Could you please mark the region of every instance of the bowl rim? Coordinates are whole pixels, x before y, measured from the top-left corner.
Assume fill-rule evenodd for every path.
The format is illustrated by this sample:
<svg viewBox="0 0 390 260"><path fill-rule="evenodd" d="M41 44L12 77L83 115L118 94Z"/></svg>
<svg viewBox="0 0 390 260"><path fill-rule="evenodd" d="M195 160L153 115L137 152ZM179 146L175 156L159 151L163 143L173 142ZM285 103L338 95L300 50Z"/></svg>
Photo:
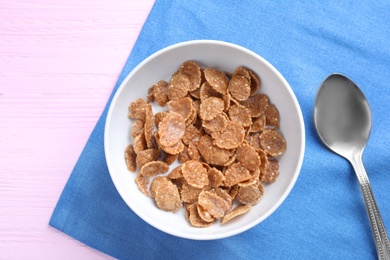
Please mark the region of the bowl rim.
<svg viewBox="0 0 390 260"><path fill-rule="evenodd" d="M125 78L115 92L114 96L112 97L106 117L104 132L104 148L105 158L109 173L115 187L121 198L132 211L144 221L157 229L166 233L177 237L195 240L212 240L226 238L245 232L263 221L275 212L285 200L295 185L302 167L305 151L306 137L305 128L302 111L296 96L288 82L278 70L268 61L253 51L239 45L225 41L215 40L190 40L173 44L163 48L153 53L143 60L136 66L132 70ZM110 160L110 152L108 148L108 142L109 126L115 105L114 105L119 97L122 90L133 76L141 68L151 60L164 53L183 46L192 45L197 45L199 44L204 44L223 45L227 47L234 48L253 56L258 59L271 69L287 88L295 108L297 109L298 121L299 127L303 130L299 133L301 138L299 155L295 170L291 180L287 187L284 191L282 195L272 207L260 218L234 230L220 234L210 234L206 237L198 235L187 235L179 234L161 226L158 227L151 223L146 219L141 211L132 208L126 201L118 185L119 181L109 168L112 168Z"/></svg>

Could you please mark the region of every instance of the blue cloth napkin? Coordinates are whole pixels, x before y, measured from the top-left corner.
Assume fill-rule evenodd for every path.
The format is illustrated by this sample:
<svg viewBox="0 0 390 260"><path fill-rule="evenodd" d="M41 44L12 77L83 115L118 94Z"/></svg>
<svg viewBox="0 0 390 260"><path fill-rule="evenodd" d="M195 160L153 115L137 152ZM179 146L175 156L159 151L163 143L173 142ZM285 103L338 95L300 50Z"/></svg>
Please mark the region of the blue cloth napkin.
<svg viewBox="0 0 390 260"><path fill-rule="evenodd" d="M306 152L302 169L297 182L290 195L277 211L263 222L250 230L230 238L212 241L195 241L174 237L155 229L143 221L122 201L111 180L105 161L103 139L105 119L111 96L77 163L61 196L50 221L51 226L92 247L116 258L125 259L288 259L376 259L376 251L360 190L352 168L346 160L332 153L321 145L313 127L312 112L316 93L321 82L330 74L336 72L346 75L359 85L369 101L373 116L373 125L370 139L363 158L385 224L390 230L390 161L388 155L390 148L390 5L389 0L367 1L297 1L203 0L199 1L157 0L144 26L114 89L113 94L129 72L144 59L153 53L171 44L194 39L213 39L227 41L246 47L267 59L282 73L293 89L302 108L306 127Z"/></svg>

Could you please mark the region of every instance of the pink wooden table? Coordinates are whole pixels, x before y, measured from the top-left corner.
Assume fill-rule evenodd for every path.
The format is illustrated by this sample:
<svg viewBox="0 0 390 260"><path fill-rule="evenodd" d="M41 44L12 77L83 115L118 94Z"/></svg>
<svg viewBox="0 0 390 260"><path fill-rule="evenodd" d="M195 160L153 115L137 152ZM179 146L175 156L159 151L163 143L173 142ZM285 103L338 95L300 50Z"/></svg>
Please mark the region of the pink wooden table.
<svg viewBox="0 0 390 260"><path fill-rule="evenodd" d="M101 113L142 26L155 0L120 0L52 1L48 0L24 1L2 0L0 4L0 259L105 259L109 257L90 248L48 226L48 221L72 169Z"/></svg>

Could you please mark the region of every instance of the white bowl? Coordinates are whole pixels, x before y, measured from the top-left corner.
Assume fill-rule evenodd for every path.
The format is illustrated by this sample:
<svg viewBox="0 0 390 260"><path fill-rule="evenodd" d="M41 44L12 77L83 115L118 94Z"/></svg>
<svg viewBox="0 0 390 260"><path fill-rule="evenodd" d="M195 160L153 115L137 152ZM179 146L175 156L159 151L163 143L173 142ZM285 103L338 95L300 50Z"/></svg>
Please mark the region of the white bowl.
<svg viewBox="0 0 390 260"><path fill-rule="evenodd" d="M210 40L196 40L172 45L157 52L150 56L142 62L126 77L113 98L108 113L105 127L104 142L106 159L109 171L114 184L122 198L133 211L146 222L158 229L172 235L184 238L199 240L207 240L224 238L244 232L263 221L277 209L289 194L295 183L299 174L303 160L305 144L305 134L303 118L300 107L294 94L288 83L278 71L266 60L250 50L230 43ZM130 138L131 122L127 116L130 102L140 97L146 99L148 88L162 79L168 81L170 77L178 68L180 64L187 60L193 60L203 67L214 67L223 71L233 72L236 67L244 66L254 71L261 79L262 84L259 92L267 94L271 102L275 104L280 114L280 129L287 142L287 151L279 158L280 168L280 174L276 182L265 186L264 198L247 213L223 225L218 222L207 228L194 228L186 221L184 209L176 213L165 212L157 208L153 200L140 192L135 183L136 174L127 170L124 158L124 151L126 146L134 141ZM153 109L157 109L157 104Z"/></svg>

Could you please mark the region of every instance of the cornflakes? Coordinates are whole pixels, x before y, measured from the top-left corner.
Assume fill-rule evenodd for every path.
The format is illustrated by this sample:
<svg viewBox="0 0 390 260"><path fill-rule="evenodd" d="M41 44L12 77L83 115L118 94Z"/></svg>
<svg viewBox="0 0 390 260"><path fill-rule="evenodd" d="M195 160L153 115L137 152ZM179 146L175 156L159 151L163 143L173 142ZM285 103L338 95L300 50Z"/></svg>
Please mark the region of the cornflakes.
<svg viewBox="0 0 390 260"><path fill-rule="evenodd" d="M263 180L263 182L268 183L275 182L276 179L279 175L279 165L278 160L274 159L269 159L266 165L266 168Z"/></svg>
<svg viewBox="0 0 390 260"><path fill-rule="evenodd" d="M148 104L141 98L138 99L132 102L131 103L128 109L129 109L129 112L128 117L134 119L139 119L143 121L145 121L145 108Z"/></svg>
<svg viewBox="0 0 390 260"><path fill-rule="evenodd" d="M221 94L226 95L227 91L228 83L228 81L224 73L214 68L208 68L204 70L205 80L206 78L206 80L214 90Z"/></svg>
<svg viewBox="0 0 390 260"><path fill-rule="evenodd" d="M195 104L193 101L191 105L191 110L189 116L185 121L186 126L189 126L194 124L198 117L197 118L198 112L198 111L196 107L195 108Z"/></svg>
<svg viewBox="0 0 390 260"><path fill-rule="evenodd" d="M150 103L151 103L155 101L154 92L154 86L150 87L148 90L147 101L145 102Z"/></svg>
<svg viewBox="0 0 390 260"><path fill-rule="evenodd" d="M221 148L213 144L213 140L210 136L206 135L202 135L199 139L197 143L197 148L199 152L207 163L214 165L224 165L229 159L231 155L231 151L227 149Z"/></svg>
<svg viewBox="0 0 390 260"><path fill-rule="evenodd" d="M181 99L170 101L167 103L168 111L171 112L175 112L181 114L184 118L186 120L191 116L192 110L192 102L191 98L187 97Z"/></svg>
<svg viewBox="0 0 390 260"><path fill-rule="evenodd" d="M202 188L207 185L208 185L209 181L207 171L200 162L191 160L184 163L181 170L184 178L187 182L190 185L196 188Z"/></svg>
<svg viewBox="0 0 390 260"><path fill-rule="evenodd" d="M224 224L228 222L236 217L246 213L252 208L252 205L240 205L238 206L230 212L228 213L222 218L221 223Z"/></svg>
<svg viewBox="0 0 390 260"><path fill-rule="evenodd" d="M134 140L133 149L134 147L134 151L137 155L140 151L142 151L148 148L147 146L147 142L146 141L144 132L142 132L142 133L135 137Z"/></svg>
<svg viewBox="0 0 390 260"><path fill-rule="evenodd" d="M200 99L200 88L197 89L193 91L189 91L189 93L192 97L196 99Z"/></svg>
<svg viewBox="0 0 390 260"><path fill-rule="evenodd" d="M237 67L233 73L233 74L230 78L235 75L241 76L247 79L248 80L252 79L251 78L250 72L244 67L240 66L241 67Z"/></svg>
<svg viewBox="0 0 390 260"><path fill-rule="evenodd" d="M251 175L248 169L244 167L241 163L237 163L230 165L226 170L224 174L225 174L225 178L224 185L229 187L251 178Z"/></svg>
<svg viewBox="0 0 390 260"><path fill-rule="evenodd" d="M223 166L229 166L235 162L237 158L237 154L235 151L230 158Z"/></svg>
<svg viewBox="0 0 390 260"><path fill-rule="evenodd" d="M261 149L260 142L260 133L256 132L255 134L251 135L250 134L249 140L249 144L255 148L256 150Z"/></svg>
<svg viewBox="0 0 390 260"><path fill-rule="evenodd" d="M199 195L198 200L198 204L202 206L202 208L212 215L214 218L218 219L224 216L229 209L230 207L228 203L224 199L217 195L209 191L202 191Z"/></svg>
<svg viewBox="0 0 390 260"><path fill-rule="evenodd" d="M174 163L178 157L178 155L177 154L173 154L163 153L165 155L162 157L162 161L166 163L168 165L170 165Z"/></svg>
<svg viewBox="0 0 390 260"><path fill-rule="evenodd" d="M151 197L153 197L154 198L156 194L156 192L155 192L157 187L163 182L167 182L168 180L169 179L165 176L158 176L156 177L155 177L151 183L151 184L149 189Z"/></svg>
<svg viewBox="0 0 390 260"><path fill-rule="evenodd" d="M205 221L199 216L197 208L197 203L194 203L187 206L188 221L195 227L208 227L212 225L212 222L207 222Z"/></svg>
<svg viewBox="0 0 390 260"><path fill-rule="evenodd" d="M229 206L229 210L231 209L233 201L232 198L229 193L225 190L221 188L218 188L210 191L214 193L223 199L227 202Z"/></svg>
<svg viewBox="0 0 390 260"><path fill-rule="evenodd" d="M176 145L180 141L183 136L185 132L185 120L183 116L181 114L173 112L169 112L163 119L159 124L158 131L160 144L164 147L168 147Z"/></svg>
<svg viewBox="0 0 390 260"><path fill-rule="evenodd" d="M211 185L213 188L217 188L220 186L222 186L225 179L225 178L222 172L219 170L213 167L208 170L208 174Z"/></svg>
<svg viewBox="0 0 390 260"><path fill-rule="evenodd" d="M233 74L233 75L229 82L228 90L231 96L235 99L239 101L244 101L249 97L251 89L250 86L250 81L244 76Z"/></svg>
<svg viewBox="0 0 390 260"><path fill-rule="evenodd" d="M251 205L257 204L259 202L263 195L260 191L256 182L255 184L254 184L247 186L240 186L239 190L238 191L237 198L242 204Z"/></svg>
<svg viewBox="0 0 390 260"><path fill-rule="evenodd" d="M189 90L191 82L190 81L187 75L186 75L182 73L179 73L172 76L168 86L168 96L169 100L177 100L185 97L187 94Z"/></svg>
<svg viewBox="0 0 390 260"><path fill-rule="evenodd" d="M181 166L178 166L174 169L168 174L168 178L173 179L178 179L183 177L183 175L181 171L181 167L183 166L179 165Z"/></svg>
<svg viewBox="0 0 390 260"><path fill-rule="evenodd" d="M247 186L257 183L260 179L260 170L259 168L255 168L257 169L251 172L252 177L251 177L247 180L239 183L236 185L241 186Z"/></svg>
<svg viewBox="0 0 390 260"><path fill-rule="evenodd" d="M182 185L181 193L180 191L181 199L184 201L182 202L191 203L197 202L199 194L201 193L203 189L199 188L196 188L190 185L186 182Z"/></svg>
<svg viewBox="0 0 390 260"><path fill-rule="evenodd" d="M193 139L188 145L187 152L191 160L201 161L201 156L197 147L198 147L198 143L199 139Z"/></svg>
<svg viewBox="0 0 390 260"><path fill-rule="evenodd" d="M273 157L275 157L279 156L285 152L286 148L286 142L284 138L279 132L274 129L267 128L262 131L260 135L260 145L263 150L268 154Z"/></svg>
<svg viewBox="0 0 390 260"><path fill-rule="evenodd" d="M194 91L200 87L201 79L201 71L199 65L193 61L186 61L181 65L179 69L179 73L183 73L183 74L187 75L190 81L190 85L188 89L190 91Z"/></svg>
<svg viewBox="0 0 390 260"><path fill-rule="evenodd" d="M137 178L136 176L135 181L139 190L147 196L150 197L150 195L148 189L149 181L149 177L144 176L140 173L138 173Z"/></svg>
<svg viewBox="0 0 390 260"><path fill-rule="evenodd" d="M210 120L203 120L202 127L203 125L203 128L211 133L211 132L222 131L226 129L228 122L228 118L226 114L222 112L222 113L219 114L214 118Z"/></svg>
<svg viewBox="0 0 390 260"><path fill-rule="evenodd" d="M215 221L215 218L206 210L200 205L197 203L196 202L197 206L197 210L200 217L200 218L206 222L211 222Z"/></svg>
<svg viewBox="0 0 390 260"><path fill-rule="evenodd" d="M259 76L258 78L256 74L251 71L249 71L250 76L251 80L251 85L250 89L251 87L250 95L253 95L258 92L258 91L260 87L260 81Z"/></svg>
<svg viewBox="0 0 390 260"><path fill-rule="evenodd" d="M266 121L266 125L274 127L279 128L279 113L275 105L270 103L266 111L265 110Z"/></svg>
<svg viewBox="0 0 390 260"><path fill-rule="evenodd" d="M191 159L188 154L188 149L185 145L184 147L184 150L179 153L178 156L178 162L182 164L190 160L191 160Z"/></svg>
<svg viewBox="0 0 390 260"><path fill-rule="evenodd" d="M136 171L136 159L137 155L135 152L132 144L130 144L126 147L125 152L125 159L127 167L127 168L129 171L134 172Z"/></svg>
<svg viewBox="0 0 390 260"><path fill-rule="evenodd" d="M230 120L231 120L240 124L244 127L247 127L251 125L252 124L252 120L250 115L248 111L244 106L238 104L234 104L236 105L230 106L228 113Z"/></svg>
<svg viewBox="0 0 390 260"><path fill-rule="evenodd" d="M144 123L145 125L144 121L143 121L139 119L138 119L133 122L131 132L131 136L134 138L143 132L144 132Z"/></svg>
<svg viewBox="0 0 390 260"><path fill-rule="evenodd" d="M145 108L145 122L144 127L145 139L147 146L147 148L153 148L152 138L153 136L154 124L155 124L154 120L154 116L151 105L149 103Z"/></svg>
<svg viewBox="0 0 390 260"><path fill-rule="evenodd" d="M221 98L222 95L211 87L211 85L207 82L205 82L201 85L199 93L199 98L200 100L204 100L205 98L212 97L216 97Z"/></svg>
<svg viewBox="0 0 390 260"><path fill-rule="evenodd" d="M248 109L249 114L253 117L258 117L266 111L268 107L269 103L269 99L267 95L263 94L256 94L254 95L249 97L244 101L241 102L242 105Z"/></svg>
<svg viewBox="0 0 390 260"><path fill-rule="evenodd" d="M267 115L263 114L258 117L254 118L252 118L252 124L251 124L249 132L253 133L253 132L255 133L260 131L265 127L266 123L266 116Z"/></svg>
<svg viewBox="0 0 390 260"><path fill-rule="evenodd" d="M148 177L152 177L160 174L165 173L169 170L169 166L165 163L160 161L153 161L146 163L140 170L140 172L143 176Z"/></svg>
<svg viewBox="0 0 390 260"><path fill-rule="evenodd" d="M222 99L215 97L208 97L204 99L200 105L199 116L204 120L211 120L224 111L224 102Z"/></svg>
<svg viewBox="0 0 390 260"><path fill-rule="evenodd" d="M286 141L279 131L280 122L279 113L275 105L271 103L267 95L258 93L262 80L252 71L242 66L237 67L233 73L223 72L215 68L202 68L194 61L184 61L168 82L161 80L148 89L147 102L141 98L130 103L128 117L133 120L130 136L134 138L133 144L129 144L125 150L125 159L128 170L134 172L139 168L135 181L139 190L147 196L153 198L157 207L164 211L175 212L179 210L185 205L185 217L193 227L208 227L219 220L223 224L247 212L260 201L264 193L263 183L274 183L279 175L279 162L276 158L286 151ZM154 102L167 110L154 113L152 106ZM169 171L170 165L177 161L180 165ZM233 204L237 206L232 210Z"/></svg>
<svg viewBox="0 0 390 260"><path fill-rule="evenodd" d="M168 179L168 181L162 182L159 183L155 189L155 196L154 196L156 204L159 208L165 211L170 211L175 212L179 210L182 206L182 201L181 201L179 192L177 186L175 185Z"/></svg>
<svg viewBox="0 0 390 260"><path fill-rule="evenodd" d="M150 195L153 199L156 195L156 189L159 184L160 186L160 182L168 181L166 180L169 179L165 176L159 176L155 177L152 181L152 184L151 182L149 189Z"/></svg>
<svg viewBox="0 0 390 260"><path fill-rule="evenodd" d="M229 194L233 201L235 199L238 193L239 187L241 187L237 184L235 185L233 185L229 191Z"/></svg>
<svg viewBox="0 0 390 260"><path fill-rule="evenodd" d="M237 156L237 161L241 163L244 167L251 171L255 171L259 167L261 162L259 156L254 147L251 146L247 144L243 144L238 147L236 152Z"/></svg>
<svg viewBox="0 0 390 260"><path fill-rule="evenodd" d="M185 148L185 147L182 141L180 140L178 143L172 146L163 146L162 149L167 153L173 155L177 155L182 152Z"/></svg>
<svg viewBox="0 0 390 260"><path fill-rule="evenodd" d="M236 148L243 142L245 135L245 131L242 125L236 122L232 121L228 121L228 123L226 127L223 131L217 132L212 132L211 135L214 139L215 144L219 147L221 148L230 149Z"/></svg>
<svg viewBox="0 0 390 260"><path fill-rule="evenodd" d="M159 124L168 113L168 111L161 111L159 112L158 112L154 115L155 119L155 125L158 129Z"/></svg>
<svg viewBox="0 0 390 260"><path fill-rule="evenodd" d="M266 152L261 149L259 149L255 151L259 152L258 153L261 161L260 168L260 173L259 180L263 182L264 180L267 169L268 163L268 157L266 153Z"/></svg>
<svg viewBox="0 0 390 260"><path fill-rule="evenodd" d="M201 133L201 130L192 125L190 125L186 127L185 132L182 138L183 143L188 146L190 142L198 137L200 137Z"/></svg>
<svg viewBox="0 0 390 260"><path fill-rule="evenodd" d="M136 164L140 169L147 163L152 161L156 161L159 157L160 155L160 151L152 148L150 149L148 149L140 151L137 155L136 160Z"/></svg>
<svg viewBox="0 0 390 260"><path fill-rule="evenodd" d="M169 100L168 95L168 84L166 81L160 80L155 86L154 84L154 89L153 89L155 101L161 106L164 107Z"/></svg>

